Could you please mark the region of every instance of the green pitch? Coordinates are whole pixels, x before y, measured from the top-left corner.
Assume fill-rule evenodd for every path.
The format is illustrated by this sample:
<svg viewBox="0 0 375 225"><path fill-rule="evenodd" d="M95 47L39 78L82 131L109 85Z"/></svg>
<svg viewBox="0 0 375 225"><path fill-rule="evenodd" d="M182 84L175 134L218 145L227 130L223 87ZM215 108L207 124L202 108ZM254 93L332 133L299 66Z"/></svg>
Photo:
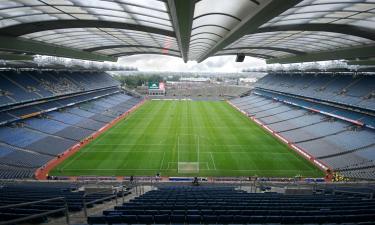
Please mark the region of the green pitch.
<svg viewBox="0 0 375 225"><path fill-rule="evenodd" d="M253 176L292 177L298 175L306 177L323 177L322 172L257 125L225 102L213 101L148 101L141 107L127 118L121 121L51 171L51 175L77 176L82 175L114 176L143 175L155 175L158 171L163 176Z"/></svg>

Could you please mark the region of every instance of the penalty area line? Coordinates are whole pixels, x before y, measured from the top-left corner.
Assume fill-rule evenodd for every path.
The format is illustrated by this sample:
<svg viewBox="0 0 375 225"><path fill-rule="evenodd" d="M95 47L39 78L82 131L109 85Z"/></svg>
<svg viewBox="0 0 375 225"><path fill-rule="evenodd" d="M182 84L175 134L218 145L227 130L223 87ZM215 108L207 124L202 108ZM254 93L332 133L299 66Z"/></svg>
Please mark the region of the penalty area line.
<svg viewBox="0 0 375 225"><path fill-rule="evenodd" d="M159 170L161 170L164 162L165 155L165 151L164 150L162 159Z"/></svg>
<svg viewBox="0 0 375 225"><path fill-rule="evenodd" d="M157 171L157 169L140 169L136 168L138 169L66 169L63 171ZM167 169L160 169L163 170L169 170Z"/></svg>
<svg viewBox="0 0 375 225"><path fill-rule="evenodd" d="M210 157L213 163L214 169L214 170L218 170L216 168L215 162L211 151L210 153Z"/></svg>

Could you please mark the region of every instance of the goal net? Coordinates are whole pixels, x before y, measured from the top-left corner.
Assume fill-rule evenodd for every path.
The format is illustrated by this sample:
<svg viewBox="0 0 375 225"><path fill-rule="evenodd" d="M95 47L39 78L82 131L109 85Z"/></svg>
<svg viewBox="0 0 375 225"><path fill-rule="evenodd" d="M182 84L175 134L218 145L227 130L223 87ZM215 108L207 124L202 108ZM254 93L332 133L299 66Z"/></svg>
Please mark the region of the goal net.
<svg viewBox="0 0 375 225"><path fill-rule="evenodd" d="M178 173L184 173L189 174L198 173L199 171L199 136L195 135L179 135L177 138L178 169Z"/></svg>

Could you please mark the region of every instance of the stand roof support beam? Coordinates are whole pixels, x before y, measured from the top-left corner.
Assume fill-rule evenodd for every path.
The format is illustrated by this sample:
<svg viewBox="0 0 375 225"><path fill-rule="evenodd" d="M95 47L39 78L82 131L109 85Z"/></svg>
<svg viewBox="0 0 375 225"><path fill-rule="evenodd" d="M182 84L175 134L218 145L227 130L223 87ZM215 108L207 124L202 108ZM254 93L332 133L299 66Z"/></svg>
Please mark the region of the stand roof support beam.
<svg viewBox="0 0 375 225"><path fill-rule="evenodd" d="M36 54L53 56L70 58L86 60L97 61L110 61L114 62L117 61L117 58L99 54L90 52L63 47L58 46L50 44L27 40L27 39L18 38L6 36L0 36L0 50L23 53Z"/></svg>
<svg viewBox="0 0 375 225"><path fill-rule="evenodd" d="M177 40L181 53L181 55L185 63L188 61L188 54L190 41L191 31L194 14L195 4L196 0L167 0L171 16L172 22L174 27Z"/></svg>
<svg viewBox="0 0 375 225"><path fill-rule="evenodd" d="M299 55L290 57L270 59L266 60L267 64L279 63L282 64L297 63L306 62L325 61L330 60L351 59L355 59L368 58L375 57L375 45L365 45L367 46L354 47L342 49L325 51L318 52L312 53L308 53L304 55Z"/></svg>
<svg viewBox="0 0 375 225"><path fill-rule="evenodd" d="M226 35L212 48L205 53L197 62L201 62L213 55L217 52L223 49L230 44L247 34L255 32L261 26L270 20L284 12L294 6L301 2L303 0L265 0L267 1L262 1L256 11L250 12L248 16L244 19L233 29Z"/></svg>

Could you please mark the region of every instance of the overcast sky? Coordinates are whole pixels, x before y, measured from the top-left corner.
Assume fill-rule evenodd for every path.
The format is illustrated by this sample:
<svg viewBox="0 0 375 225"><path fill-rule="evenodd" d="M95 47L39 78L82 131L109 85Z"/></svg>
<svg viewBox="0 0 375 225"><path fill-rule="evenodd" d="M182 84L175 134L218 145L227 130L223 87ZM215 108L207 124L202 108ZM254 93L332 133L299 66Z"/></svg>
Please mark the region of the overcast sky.
<svg viewBox="0 0 375 225"><path fill-rule="evenodd" d="M119 59L119 63L128 66L137 67L141 71L170 71L199 72L241 72L243 69L253 67L262 66L266 65L264 60L259 59L250 57L245 57L245 61L241 63L235 63L235 56L222 56L212 57L199 64L194 61L189 61L188 63L184 63L182 59L175 57L159 55L135 55L133 56L123 57Z"/></svg>

